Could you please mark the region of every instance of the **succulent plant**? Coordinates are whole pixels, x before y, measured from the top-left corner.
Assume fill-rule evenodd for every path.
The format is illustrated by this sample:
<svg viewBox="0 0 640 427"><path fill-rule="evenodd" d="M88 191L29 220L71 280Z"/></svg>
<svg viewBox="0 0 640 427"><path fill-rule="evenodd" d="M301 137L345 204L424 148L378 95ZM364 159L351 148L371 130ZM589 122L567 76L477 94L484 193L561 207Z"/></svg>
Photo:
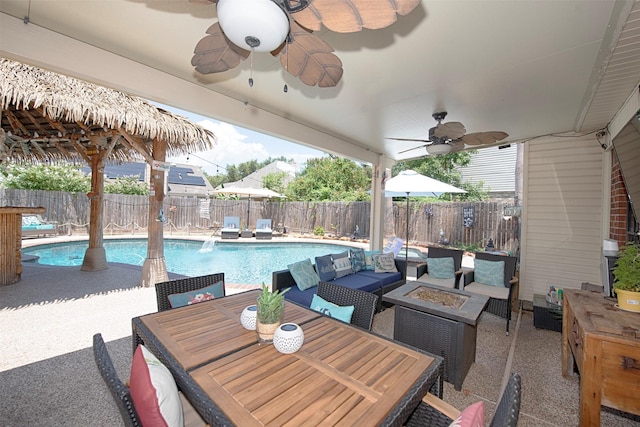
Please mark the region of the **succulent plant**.
<svg viewBox="0 0 640 427"><path fill-rule="evenodd" d="M260 323L267 324L271 324L279 322L281 319L284 308L284 293L290 289L288 288L283 290L282 292L278 290L272 291L263 283L262 286L262 290L257 300L257 319Z"/></svg>

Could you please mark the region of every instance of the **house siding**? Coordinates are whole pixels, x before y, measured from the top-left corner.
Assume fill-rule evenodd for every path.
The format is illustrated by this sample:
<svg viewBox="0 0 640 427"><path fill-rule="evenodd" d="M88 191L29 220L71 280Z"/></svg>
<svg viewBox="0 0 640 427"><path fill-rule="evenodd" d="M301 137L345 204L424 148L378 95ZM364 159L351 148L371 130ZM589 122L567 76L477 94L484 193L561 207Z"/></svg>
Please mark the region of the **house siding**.
<svg viewBox="0 0 640 427"><path fill-rule="evenodd" d="M463 178L463 182L471 182L475 183L483 181L490 194L497 194L507 196L513 196L515 189L515 175L517 152L517 146L514 144L509 147L502 149L495 147L485 148L472 155L469 165L459 168Z"/></svg>
<svg viewBox="0 0 640 427"><path fill-rule="evenodd" d="M522 247L520 267L520 299L531 301L534 294L545 294L551 284L566 288L580 288L583 282L600 283L601 279L603 202L603 181L610 182L610 170L604 171L603 163L604 155L600 146L592 135L581 137L529 142L525 144L524 163L524 201L522 233Z"/></svg>

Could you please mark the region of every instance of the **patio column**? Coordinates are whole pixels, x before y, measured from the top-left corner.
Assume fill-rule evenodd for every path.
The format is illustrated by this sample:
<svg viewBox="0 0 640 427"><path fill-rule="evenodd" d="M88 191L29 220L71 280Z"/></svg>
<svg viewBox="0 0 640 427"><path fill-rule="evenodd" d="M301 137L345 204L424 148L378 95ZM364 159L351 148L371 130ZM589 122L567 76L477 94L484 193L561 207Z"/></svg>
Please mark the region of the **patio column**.
<svg viewBox="0 0 640 427"><path fill-rule="evenodd" d="M165 172L162 170L154 169L152 164L150 180L150 187L152 190L149 197L148 240L148 246L147 257L143 265L141 280L141 285L147 287L151 287L160 282L167 281L168 277L164 255L163 229L164 221L164 214L163 209ZM154 139L153 144L153 160L164 162L166 159L166 142Z"/></svg>
<svg viewBox="0 0 640 427"><path fill-rule="evenodd" d="M370 249L374 250L378 249L382 249L384 240L384 223L385 219L384 188L383 182L390 177L390 171L387 171L384 157L380 156L377 164L373 165L373 174L371 186L371 206L370 229Z"/></svg>
<svg viewBox="0 0 640 427"><path fill-rule="evenodd" d="M100 271L108 268L106 257L106 253L103 244L103 203L104 181L104 157L111 150L103 150L97 147L92 152L89 148L86 153L89 158L89 162L91 169L91 189L87 196L90 200L89 246L86 251L81 268L82 271Z"/></svg>

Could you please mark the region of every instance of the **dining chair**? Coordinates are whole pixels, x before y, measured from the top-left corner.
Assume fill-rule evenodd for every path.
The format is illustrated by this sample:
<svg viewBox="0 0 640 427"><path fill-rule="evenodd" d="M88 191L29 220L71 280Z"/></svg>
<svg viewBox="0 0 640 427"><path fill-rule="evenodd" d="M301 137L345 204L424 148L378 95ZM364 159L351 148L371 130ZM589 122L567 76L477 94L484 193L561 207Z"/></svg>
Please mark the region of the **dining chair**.
<svg viewBox="0 0 640 427"><path fill-rule="evenodd" d="M224 273L216 273L214 274L177 279L156 283L155 287L157 300L158 311L163 311L171 309L172 307L169 300L169 295L177 294L199 290L206 287L217 283L222 282L222 291L223 295L226 295L224 280Z"/></svg>
<svg viewBox="0 0 640 427"><path fill-rule="evenodd" d="M345 306L354 305L354 311L351 320L351 324L370 331L372 326L374 316L376 309L378 298L376 294L331 283L320 281L318 285L317 295L326 300L340 306Z"/></svg>
<svg viewBox="0 0 640 427"><path fill-rule="evenodd" d="M93 351L95 360L97 367L113 398L117 406L125 425L131 427L140 427L142 426L132 400L129 389L121 380L118 376L101 334L97 332L93 337Z"/></svg>
<svg viewBox="0 0 640 427"><path fill-rule="evenodd" d="M423 399L407 421L406 426L408 427L427 426L431 427L457 425L451 423L461 415L461 411L432 394L428 393ZM521 398L521 376L517 373L512 373L499 401L493 416L489 425L492 427L516 427L518 422L520 410Z"/></svg>
<svg viewBox="0 0 640 427"><path fill-rule="evenodd" d="M503 261L504 263L504 268L502 276L498 278L493 285L478 281L479 277L478 264L474 260L474 269L464 274L464 291L472 293L484 295L490 297L489 302L485 310L486 311L507 319L506 330L506 335L509 335L509 326L511 318L512 301L514 297L514 293L517 288L518 280L516 274L517 258L512 256L507 256L481 252L475 253L475 260L488 261L485 265L489 265ZM494 273L490 271L491 267L489 267L483 276L490 276Z"/></svg>
<svg viewBox="0 0 640 427"><path fill-rule="evenodd" d="M462 273L462 268L463 250L435 247L429 247L427 253L427 262L425 266L419 267L417 281L436 285L449 288L459 288L459 284ZM441 260L445 258L453 258L453 271L445 271L432 260ZM429 264L432 264L432 274L429 273Z"/></svg>

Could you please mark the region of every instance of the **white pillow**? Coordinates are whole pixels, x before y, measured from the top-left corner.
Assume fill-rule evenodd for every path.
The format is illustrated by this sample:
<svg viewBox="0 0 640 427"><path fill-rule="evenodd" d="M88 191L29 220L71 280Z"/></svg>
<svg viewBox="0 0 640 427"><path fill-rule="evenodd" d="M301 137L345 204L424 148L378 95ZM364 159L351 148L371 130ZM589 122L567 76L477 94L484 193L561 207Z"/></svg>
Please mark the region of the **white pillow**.
<svg viewBox="0 0 640 427"><path fill-rule="evenodd" d="M149 351L143 345L139 345L134 353L131 370L130 383L130 393L137 413L143 426L156 426L183 427L184 423L182 406L179 395L177 386L171 372Z"/></svg>
<svg viewBox="0 0 640 427"><path fill-rule="evenodd" d="M353 272L351 262L348 256L344 256L346 257L334 258L333 263L337 278L352 274Z"/></svg>

